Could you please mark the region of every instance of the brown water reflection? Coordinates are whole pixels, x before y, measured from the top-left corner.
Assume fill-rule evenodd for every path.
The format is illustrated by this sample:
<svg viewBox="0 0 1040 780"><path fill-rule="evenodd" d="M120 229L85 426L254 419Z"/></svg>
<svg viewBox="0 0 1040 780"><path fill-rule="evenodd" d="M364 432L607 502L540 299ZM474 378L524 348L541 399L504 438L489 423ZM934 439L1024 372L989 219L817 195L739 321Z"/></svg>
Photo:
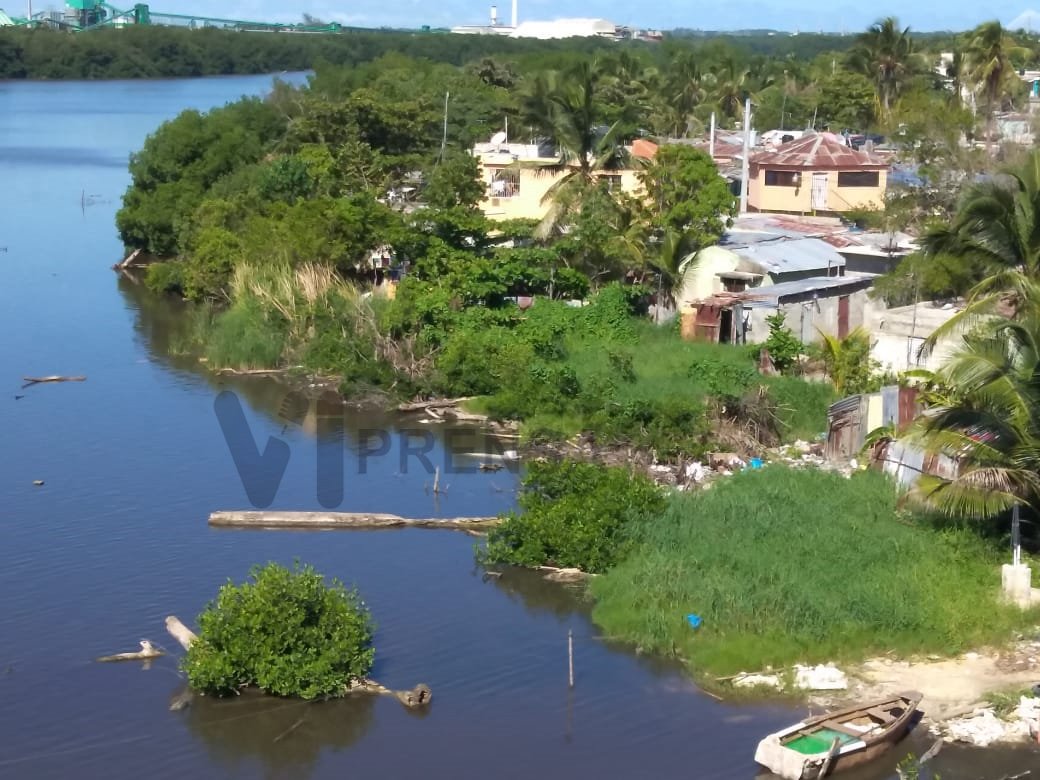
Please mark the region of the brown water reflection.
<svg viewBox="0 0 1040 780"><path fill-rule="evenodd" d="M235 773L250 766L262 767L264 777L270 780L303 780L310 777L324 752L337 752L347 749L363 738L373 723L375 702L372 696L357 696L328 701L302 702L246 693L242 696L218 700L206 697L195 697L191 706L184 711L184 719L190 732L204 746L215 763Z"/></svg>

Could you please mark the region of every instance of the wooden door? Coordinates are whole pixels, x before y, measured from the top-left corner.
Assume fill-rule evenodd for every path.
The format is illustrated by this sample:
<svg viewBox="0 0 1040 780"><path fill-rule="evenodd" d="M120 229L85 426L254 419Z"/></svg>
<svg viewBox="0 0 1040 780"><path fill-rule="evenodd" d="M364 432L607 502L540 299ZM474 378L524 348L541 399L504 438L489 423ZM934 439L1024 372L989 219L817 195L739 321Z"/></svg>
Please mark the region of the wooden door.
<svg viewBox="0 0 1040 780"><path fill-rule="evenodd" d="M811 188L811 206L814 211L827 211L827 188L828 174L825 172L814 172L812 175Z"/></svg>
<svg viewBox="0 0 1040 780"><path fill-rule="evenodd" d="M838 303L838 338L843 339L849 334L849 316L850 308L848 295L839 296Z"/></svg>

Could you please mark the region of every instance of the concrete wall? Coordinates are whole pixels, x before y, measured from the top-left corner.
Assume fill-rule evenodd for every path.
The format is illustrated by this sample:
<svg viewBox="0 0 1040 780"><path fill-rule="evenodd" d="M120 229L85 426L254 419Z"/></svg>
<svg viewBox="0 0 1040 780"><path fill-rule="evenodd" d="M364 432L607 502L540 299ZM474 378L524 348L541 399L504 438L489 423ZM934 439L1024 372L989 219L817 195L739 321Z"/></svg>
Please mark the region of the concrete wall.
<svg viewBox="0 0 1040 780"><path fill-rule="evenodd" d="M481 163L479 167L481 179L486 187L486 195L479 207L489 219L496 220L519 219L542 219L546 214L551 204L546 196L550 189L564 177L564 172L533 168L517 168L510 171L518 177L519 187L515 194L507 196L493 196L492 191L492 181L496 172L506 170L508 165L500 165ZM604 175L619 175L621 179L620 185L623 191L629 194L635 194L642 191L642 184L636 171L631 170L612 172L605 172Z"/></svg>
<svg viewBox="0 0 1040 780"><path fill-rule="evenodd" d="M881 304L870 302L866 315L872 339L872 357L882 365L883 370L897 373L918 368L934 371L941 367L962 344L962 337L958 334L942 339L928 355L920 355L920 348L926 338L941 324L953 316L957 312L932 309L922 303L915 320L911 306L887 309Z"/></svg>
<svg viewBox="0 0 1040 780"><path fill-rule="evenodd" d="M785 299L778 307L784 313L786 326L804 343L820 342L820 331L833 335L838 334L838 314L839 298L846 293L849 297L849 331L863 325L868 298L866 289L844 293L836 291L821 291L819 299L812 301L812 292L794 299ZM747 343L762 343L768 338L769 328L766 319L777 311L775 307L762 306L748 309L747 322L750 328L746 335Z"/></svg>
<svg viewBox="0 0 1040 780"><path fill-rule="evenodd" d="M882 208L887 185L887 170L879 171L879 183L877 187L838 187L838 171L801 171L799 186L766 186L765 181L766 169L761 168L751 174L748 199L750 207L759 211L772 211L798 213L813 213L811 189L814 172L827 174L827 198L825 211L840 212L864 208Z"/></svg>

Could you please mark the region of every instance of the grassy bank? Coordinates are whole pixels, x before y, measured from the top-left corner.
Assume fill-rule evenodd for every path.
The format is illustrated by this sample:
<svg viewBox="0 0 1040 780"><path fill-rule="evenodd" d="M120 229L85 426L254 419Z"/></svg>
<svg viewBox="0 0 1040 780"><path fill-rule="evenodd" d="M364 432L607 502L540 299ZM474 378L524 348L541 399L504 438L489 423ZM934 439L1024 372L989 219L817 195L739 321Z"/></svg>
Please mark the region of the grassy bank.
<svg viewBox="0 0 1040 780"><path fill-rule="evenodd" d="M564 336L555 360L529 364L528 377L503 385L477 405L493 415L523 420L522 432L530 439L561 439L583 431L593 431L608 440L620 440L656 450L661 457L683 454L699 456L707 449L737 447L750 440L771 443L815 436L825 429L827 407L834 399L834 389L824 383L809 383L793 377L761 377L756 368L754 347L683 342L671 326L658 326L633 318L623 339L600 330ZM555 379L555 387L539 387L544 378Z"/></svg>
<svg viewBox="0 0 1040 780"><path fill-rule="evenodd" d="M591 431L603 445L623 444L656 451L659 457L700 457L706 450L753 448L818 435L825 427L827 405L835 398L831 386L790 377L763 377L757 373L754 347L683 342L673 326L656 326L633 314L632 294L619 286L608 286L582 308L543 298L526 311L511 307L438 311L433 323L417 324L424 316L407 292L394 301L362 296L356 288L321 267L308 265L297 269L237 267L232 282L232 305L218 312L199 317L195 338L211 367L245 369L299 366L316 373L341 376L346 395L367 394L375 389L400 399L414 395L479 396L473 407L497 419L521 420L528 440L555 441Z"/></svg>
<svg viewBox="0 0 1040 780"><path fill-rule="evenodd" d="M592 616L607 634L652 652L680 655L695 675L718 676L799 662L852 661L878 654L951 653L1010 638L1014 630L1036 624L1036 615L998 604L998 568L1005 552L968 529L935 529L924 521L899 514L895 490L882 474L868 472L846 479L831 473L790 470L777 466L741 473L698 494L673 497L661 519L640 526L639 541L625 560L590 585L597 604ZM703 626L694 632L685 621L688 612L703 616Z"/></svg>

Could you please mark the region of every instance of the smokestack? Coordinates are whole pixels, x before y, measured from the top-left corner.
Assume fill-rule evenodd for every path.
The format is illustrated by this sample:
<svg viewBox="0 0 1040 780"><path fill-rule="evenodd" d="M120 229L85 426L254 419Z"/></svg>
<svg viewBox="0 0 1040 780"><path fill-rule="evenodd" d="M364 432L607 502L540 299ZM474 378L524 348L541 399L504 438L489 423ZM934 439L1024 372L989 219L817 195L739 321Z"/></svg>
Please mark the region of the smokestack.
<svg viewBox="0 0 1040 780"><path fill-rule="evenodd" d="M491 26L498 26L497 6L492 5L490 11L490 22Z"/></svg>
<svg viewBox="0 0 1040 780"><path fill-rule="evenodd" d="M512 27L515 29L518 25L518 0L512 0Z"/></svg>

